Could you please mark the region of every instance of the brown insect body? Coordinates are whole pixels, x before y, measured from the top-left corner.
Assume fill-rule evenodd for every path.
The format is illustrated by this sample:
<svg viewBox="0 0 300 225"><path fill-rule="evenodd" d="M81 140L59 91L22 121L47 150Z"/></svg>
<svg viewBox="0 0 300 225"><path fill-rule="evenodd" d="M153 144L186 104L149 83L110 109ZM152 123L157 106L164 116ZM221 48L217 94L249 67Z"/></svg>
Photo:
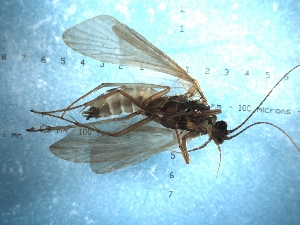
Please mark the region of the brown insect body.
<svg viewBox="0 0 300 225"><path fill-rule="evenodd" d="M217 117L214 115L221 113L220 109L210 110L210 107L198 100L190 100L182 95L172 96L165 96L159 97L147 103L143 102L146 101L157 93L156 91L150 88L136 88L122 87L118 89L112 89L102 95L104 101L99 100L90 105L90 108L82 113L87 119L94 118L107 117L113 115L119 115L122 113L137 113L146 116L151 120L160 124L167 128L189 131L184 137L184 143L188 137L189 138L195 137L208 134L217 145L221 144L225 140L227 133L227 126L226 122L222 121L224 125L220 127L219 125L221 121L217 122ZM113 93L114 91L122 90L136 100L143 106L142 109L119 93ZM186 157L183 157L188 164L190 160L188 154L184 146L181 152L185 152Z"/></svg>
<svg viewBox="0 0 300 225"><path fill-rule="evenodd" d="M210 110L210 106L205 105L199 101L189 100L181 96L165 96L156 99L145 105L145 109L140 112L141 115L145 115L149 117L153 117L153 121L157 122L167 128L185 130L193 132L200 132L203 134L207 134L207 125L215 125L217 118L213 115L221 112L221 110ZM133 113L142 109L119 93L117 93L106 98L105 102L98 101L90 105L90 108L82 113L87 119L94 118L107 117L113 115L119 115L122 113ZM150 88L145 89L141 88L130 88L126 87L121 89L141 103L146 99L154 95L156 91ZM107 93L117 90L115 89L111 89Z"/></svg>
<svg viewBox="0 0 300 225"><path fill-rule="evenodd" d="M169 57L157 48L141 35L129 27L110 16L104 15L92 18L76 25L64 32L63 39L69 47L82 54L103 62L150 69L172 75L164 80L172 79L180 85L182 94L175 95L169 94L172 87L165 85L138 83L103 83L79 98L64 109L45 112L31 111L36 113L53 117L69 122L72 125L54 127L48 126L37 129L33 127L26 130L30 132L48 132L55 130L75 128L67 136L50 146L50 151L58 157L71 161L81 163L90 163L92 170L96 173L106 173L138 163L160 152L164 151L177 142L183 157L186 163L190 163L189 152L204 148L212 139L218 147L220 155L218 170L221 162L221 151L220 144L237 136L250 127L259 124L268 124L282 131L291 141L300 152L300 150L288 134L276 125L266 122L257 122L248 126L236 134L230 137L228 135L234 132L244 125L248 120L263 103L283 78L300 65L296 66L286 73L251 114L238 126L231 130L227 130L227 123L223 121L217 121L217 115L222 111L218 109L210 109L208 102L197 81ZM73 110L89 108L81 114L88 120L94 118L95 122L86 123L78 122L75 118L67 119L64 114ZM187 149L187 140L196 137L207 134L210 138L204 144L191 150ZM79 105L75 104L103 87L115 87L94 99ZM108 129L108 131L103 130L103 126L110 127L112 123L124 123L126 127ZM86 129L90 131L90 136L84 136L81 129ZM128 122L140 115L142 120L132 122ZM132 134L129 139L123 138L126 133ZM154 126L152 121L162 125L163 127ZM93 131L101 135L96 136ZM115 118L106 118L113 115Z"/></svg>
<svg viewBox="0 0 300 225"><path fill-rule="evenodd" d="M190 101L180 96L174 96L170 97L160 98L164 99L164 103L158 106L157 110L161 113L157 115L152 111L153 120L168 128L175 129L185 130L193 133L192 137L193 136L197 136L209 134L209 136L213 136L212 129L216 131L219 129L217 119L215 115L221 113L221 110L210 110L210 107L204 104L199 101L191 100ZM226 125L226 129L222 128L222 132L227 131L227 123Z"/></svg>

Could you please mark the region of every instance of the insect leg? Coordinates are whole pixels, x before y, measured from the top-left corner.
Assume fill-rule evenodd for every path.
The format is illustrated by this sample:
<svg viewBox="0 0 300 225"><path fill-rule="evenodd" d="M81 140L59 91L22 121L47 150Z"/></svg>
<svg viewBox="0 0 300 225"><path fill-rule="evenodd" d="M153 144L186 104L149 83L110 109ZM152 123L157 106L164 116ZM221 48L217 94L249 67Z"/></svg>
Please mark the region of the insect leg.
<svg viewBox="0 0 300 225"><path fill-rule="evenodd" d="M148 117L144 119L124 129L120 131L115 133L111 133L111 135L109 136L117 137L121 136L134 130L144 125L152 120L152 117Z"/></svg>
<svg viewBox="0 0 300 225"><path fill-rule="evenodd" d="M102 83L102 84L93 89L76 100L70 104L67 108L67 109L69 108L79 101L83 99L92 93L101 89L101 88L108 87L145 87L145 86L154 88L158 86L158 85L145 84L141 83L137 84L138 83ZM65 113L64 112L62 116L64 116Z"/></svg>
<svg viewBox="0 0 300 225"><path fill-rule="evenodd" d="M222 156L222 151L219 145L218 146L218 150L220 155L218 167L216 175L216 179L217 179L219 170L220 168ZM213 138L209 138L204 144L199 147L195 148L191 150L186 151L188 152L195 151L205 147L212 139Z"/></svg>
<svg viewBox="0 0 300 225"><path fill-rule="evenodd" d="M181 142L178 132L177 128L175 128L175 131L178 143L180 150L185 162L186 162L188 165L190 160L189 156L189 153L182 148L184 148Z"/></svg>
<svg viewBox="0 0 300 225"><path fill-rule="evenodd" d="M138 111L136 112L135 112L120 118L115 118L104 120L94 122L86 123L85 125L89 127L95 128L95 125L109 123L109 122L113 122L124 121L132 118L142 113L140 112L142 111ZM77 128L78 126L79 125L75 125L57 126L56 127L48 126L44 125L45 128L36 129L33 127L25 130L28 132L48 132L58 130L67 130L73 128ZM54 117L64 120L66 119L58 117L50 114L50 115L47 116L50 116Z"/></svg>
<svg viewBox="0 0 300 225"><path fill-rule="evenodd" d="M152 117L148 117L126 128L118 132L113 133L100 130L96 127L93 125L89 126L89 124L85 124L77 122L74 118L71 120L57 116L53 115L48 115L50 116L61 119L65 121L69 122L75 125L75 127L81 127L86 128L90 130L104 135L116 137L123 135L136 129L151 121L152 119ZM40 129L34 130L34 128L27 129L27 131L32 132L40 131L49 132L52 130L51 126L48 126L44 129Z"/></svg>
<svg viewBox="0 0 300 225"><path fill-rule="evenodd" d="M96 102L98 102L98 105L103 105L108 97L109 97L115 94L119 93L121 94L139 107L142 108L142 104L131 96L125 92L120 89L116 89L114 90L109 92L105 94L103 94L94 99L90 101L77 106L70 107L69 105L66 109L53 110L55 111L40 112L33 110L30 111L32 112L44 115L51 115L52 113L63 112L63 113L61 116L61 118L63 118L66 112L77 108L84 107L81 111L85 109L88 106Z"/></svg>
<svg viewBox="0 0 300 225"><path fill-rule="evenodd" d="M109 136L118 137L130 132L144 125L152 120L152 118L150 117L148 117L144 119L122 130L114 133L112 132L107 132L100 130L96 127L86 127L85 124L77 125L79 126L83 125L83 127L85 127L91 130L99 133L102 134Z"/></svg>
<svg viewBox="0 0 300 225"><path fill-rule="evenodd" d="M170 91L170 87L168 86L164 86L156 85L155 89L156 88L163 88L165 89L161 91L156 93L143 101L142 105L144 106L157 99L168 93Z"/></svg>
<svg viewBox="0 0 300 225"><path fill-rule="evenodd" d="M189 132L184 135L181 139L181 141L177 129L175 129L176 134L178 143L179 145L180 150L185 162L188 164L190 163L189 151L187 149L187 139L189 138L193 138L198 136L202 134L198 132Z"/></svg>
<svg viewBox="0 0 300 225"><path fill-rule="evenodd" d="M77 106L73 106L74 104L83 99L92 93L102 88L107 87L116 87L123 88L127 87L132 88L136 87L147 88L169 88L167 92L166 93L171 89L167 86L162 86L153 84L137 83L102 83L102 84L98 86L89 92L79 98L70 104L67 108L51 111L44 112L40 112L33 110L31 110L31 112L44 115L48 115L54 113L63 112L61 116L62 117L64 117L65 113L68 111L82 107L84 107L83 109L97 101L103 100L103 104L108 97L118 92L117 90L121 90L122 89L117 89L106 94L103 94L94 99L90 101ZM125 92L122 92L126 94L125 98L126 97L130 96L130 100L140 108L145 108L143 107L142 107L139 101L137 101ZM159 92L155 94L155 99L161 96L156 97L160 92Z"/></svg>
<svg viewBox="0 0 300 225"><path fill-rule="evenodd" d="M86 103L82 104L78 106L72 107L74 104L83 99L92 93L99 90L100 89L107 86L105 85L107 84L103 83L102 84L93 89L76 100L70 104L67 108L64 109L54 110L55 111L40 112L33 110L30 111L38 114L47 115L54 113L60 112L64 112L63 113L61 116L61 117L65 117L64 116L67 111L75 109L80 107L85 106Z"/></svg>
<svg viewBox="0 0 300 225"><path fill-rule="evenodd" d="M61 116L62 118L65 114L67 110L68 111L71 107L72 106L78 102L79 101L83 99L92 93L99 90L100 89L106 86L105 85L103 82L102 84L101 84L87 93L82 96L70 104L66 109Z"/></svg>
<svg viewBox="0 0 300 225"><path fill-rule="evenodd" d="M83 99L92 93L97 91L101 89L101 88L108 87L137 87L146 88L144 87L153 88L167 88L167 86L163 86L151 84L139 83L103 83L101 84L85 94L73 102L64 110L62 115L60 116L62 117L65 115L66 111L70 110L71 107L79 101ZM166 94L168 92L167 90Z"/></svg>
<svg viewBox="0 0 300 225"><path fill-rule="evenodd" d="M144 125L152 120L152 118L150 117L148 117L144 119L122 130L118 132L112 133L114 132L108 132L100 130L97 127L93 126L88 126L85 124L76 123L76 126L79 127L83 127L101 134L114 137L118 137L130 132ZM69 122L72 122L68 120L66 120ZM74 121L73 123L75 124ZM51 127L50 128L51 130Z"/></svg>
<svg viewBox="0 0 300 225"><path fill-rule="evenodd" d="M209 138L204 144L196 148L190 149L192 150L188 150L188 152L190 152L198 150L203 148L207 146L207 145L212 139L213 138Z"/></svg>
<svg viewBox="0 0 300 225"><path fill-rule="evenodd" d="M69 111L82 107L83 107L90 103L92 101L85 103L84 103L80 105L68 108L62 109L51 111L44 112L40 112L33 110L29 110L32 112L38 114L47 115L60 112Z"/></svg>

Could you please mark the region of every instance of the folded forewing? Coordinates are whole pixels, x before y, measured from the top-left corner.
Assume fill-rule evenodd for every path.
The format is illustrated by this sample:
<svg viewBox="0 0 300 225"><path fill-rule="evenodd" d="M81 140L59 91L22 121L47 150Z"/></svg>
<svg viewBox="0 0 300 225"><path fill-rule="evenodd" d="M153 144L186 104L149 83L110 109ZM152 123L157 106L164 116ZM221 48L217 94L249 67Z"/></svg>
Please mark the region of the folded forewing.
<svg viewBox="0 0 300 225"><path fill-rule="evenodd" d="M93 144L99 137L101 137L99 133L90 130L86 128L74 125L72 126L66 126L67 129L73 128L69 134L60 140L56 142L49 147L51 152L56 156L63 159L74 162L81 163L90 163L90 156ZM92 127L96 127L101 130L109 132L113 132L120 127L120 122L114 122L111 120L101 120L101 121L85 124ZM59 129L65 129L62 125ZM142 118L136 118L137 120Z"/></svg>
<svg viewBox="0 0 300 225"><path fill-rule="evenodd" d="M169 149L169 148L177 143L174 130L168 129L160 126L160 124L158 128L157 126L146 125L129 133L129 135L125 135L118 138L110 137L99 137L94 143L91 154L91 169L96 173L105 173L120 169L132 165L137 164L161 152Z"/></svg>
<svg viewBox="0 0 300 225"><path fill-rule="evenodd" d="M137 66L143 68L147 68L170 74L188 81L192 81L190 76L178 64L148 41L143 36L119 21L112 17L107 15L101 15L85 21L72 27L64 32L63 39L67 45L76 51L82 54L103 62L115 63L116 64L132 66Z"/></svg>
<svg viewBox="0 0 300 225"><path fill-rule="evenodd" d="M72 130L67 136L60 140L56 142L49 147L51 152L52 153L56 156L63 159L74 162L81 163L89 163L90 161L90 155L92 148L92 146L95 141L99 136L100 135L96 132L92 132L87 130L85 130L91 134L89 135L82 135L83 131L83 129L78 127Z"/></svg>
<svg viewBox="0 0 300 225"><path fill-rule="evenodd" d="M191 92L197 90L202 93L197 83L190 75L168 56L152 44L144 37L134 30L110 16L106 15L101 15L85 21L72 27L64 32L63 39L68 46L74 50L82 54L103 62L106 62L115 64L140 67L141 68L147 68L172 75L185 81L184 88ZM189 89L192 87L193 91Z"/></svg>
<svg viewBox="0 0 300 225"><path fill-rule="evenodd" d="M119 137L104 136L100 135L96 132L86 130L83 132L82 128L75 128L64 138L50 146L50 151L57 157L70 161L80 163L90 163L91 168L95 173L102 174L123 168L132 165L137 164L163 151L165 151L178 142L175 136L174 130L165 128L160 125L153 122L149 123L129 133ZM125 127L127 124L123 122L115 130L119 130ZM94 125L100 129L101 125ZM183 135L184 131L180 134Z"/></svg>

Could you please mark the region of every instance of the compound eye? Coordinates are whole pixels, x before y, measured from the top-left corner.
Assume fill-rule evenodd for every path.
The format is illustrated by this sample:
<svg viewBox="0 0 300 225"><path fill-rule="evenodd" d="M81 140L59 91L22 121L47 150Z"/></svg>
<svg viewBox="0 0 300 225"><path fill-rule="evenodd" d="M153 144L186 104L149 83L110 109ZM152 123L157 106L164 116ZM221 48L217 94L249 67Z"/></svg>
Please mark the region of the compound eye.
<svg viewBox="0 0 300 225"><path fill-rule="evenodd" d="M219 128L221 130L226 131L227 129L227 123L224 121L218 121L217 123L216 121L215 127Z"/></svg>

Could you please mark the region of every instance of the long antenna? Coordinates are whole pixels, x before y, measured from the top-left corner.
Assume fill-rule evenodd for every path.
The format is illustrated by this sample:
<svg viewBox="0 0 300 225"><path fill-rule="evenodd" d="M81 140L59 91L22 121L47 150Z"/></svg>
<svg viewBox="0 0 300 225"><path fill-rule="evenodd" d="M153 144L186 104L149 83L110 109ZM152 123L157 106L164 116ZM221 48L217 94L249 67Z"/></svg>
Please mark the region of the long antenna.
<svg viewBox="0 0 300 225"><path fill-rule="evenodd" d="M265 101L276 87L284 78L285 77L291 72L300 66L300 65L298 65L296 66L291 69L278 81L274 87L274 89L273 87L262 101L255 109L241 124L235 128L231 130L230 131L229 129L227 134L229 134L237 130L245 124L252 116L257 110ZM243 132L245 130L244 128Z"/></svg>
<svg viewBox="0 0 300 225"><path fill-rule="evenodd" d="M292 143L297 149L300 153L300 149L299 148L290 136L282 129L276 125L268 122L258 122L254 123L248 126L234 135L226 138L226 140L229 140L236 137L237 136L242 133L249 128L256 125L263 124L267 124L272 126L278 129L287 136Z"/></svg>

